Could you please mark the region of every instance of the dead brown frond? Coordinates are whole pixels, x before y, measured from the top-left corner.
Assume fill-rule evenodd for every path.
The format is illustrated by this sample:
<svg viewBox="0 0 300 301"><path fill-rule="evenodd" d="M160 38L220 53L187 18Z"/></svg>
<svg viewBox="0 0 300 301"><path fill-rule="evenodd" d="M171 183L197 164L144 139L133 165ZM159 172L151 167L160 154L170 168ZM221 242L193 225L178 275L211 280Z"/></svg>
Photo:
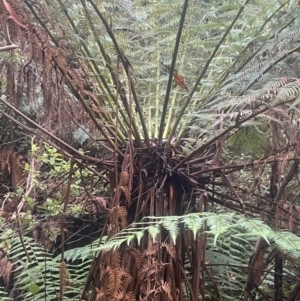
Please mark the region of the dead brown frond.
<svg viewBox="0 0 300 301"><path fill-rule="evenodd" d="M131 283L132 282L132 278L131 275L122 268L120 269L121 273L121 277L122 289L123 291L127 291L127 289Z"/></svg>
<svg viewBox="0 0 300 301"><path fill-rule="evenodd" d="M120 188L122 192L125 196L127 203L128 207L130 204L130 192L128 187L120 186Z"/></svg>
<svg viewBox="0 0 300 301"><path fill-rule="evenodd" d="M159 250L158 249L158 245L156 244L152 244L154 245L149 245L147 249L144 252L145 255L148 256L152 256L156 255Z"/></svg>
<svg viewBox="0 0 300 301"><path fill-rule="evenodd" d="M125 228L127 226L127 222L126 218L127 216L127 212L126 207L117 205L118 206L116 206L109 210L109 216L110 222L121 227L121 229Z"/></svg>
<svg viewBox="0 0 300 301"><path fill-rule="evenodd" d="M113 300L117 299L121 296L124 296L129 293L128 297L133 295L128 292L127 288L128 288L132 280L131 276L122 268L120 268L120 252L112 252L111 255L108 251L102 258L102 267L105 261L107 265L105 269L103 267L100 277L99 287L101 287L101 289L98 288L98 292L97 297L100 301L104 296L109 300Z"/></svg>
<svg viewBox="0 0 300 301"><path fill-rule="evenodd" d="M135 248L130 248L130 253L132 256L134 260L134 264L137 270L141 270L140 269L142 266L144 259L143 253L139 250Z"/></svg>
<svg viewBox="0 0 300 301"><path fill-rule="evenodd" d="M155 265L150 265L144 264L143 266L140 270L138 274L139 276L140 282L142 282L150 280L150 277L154 277L152 276L156 273L156 269Z"/></svg>
<svg viewBox="0 0 300 301"><path fill-rule="evenodd" d="M164 247L169 255L174 259L176 259L176 251L173 245L172 247L170 244L164 242L163 244L162 242L162 247Z"/></svg>
<svg viewBox="0 0 300 301"><path fill-rule="evenodd" d="M170 284L166 282L162 281L161 280L161 285L160 290L166 294L168 298L168 300L172 300L171 301L173 300L171 293L171 291Z"/></svg>
<svg viewBox="0 0 300 301"><path fill-rule="evenodd" d="M279 162L278 163L278 172L279 176L284 174L285 169L287 165L289 159L293 158L295 156L295 152L286 152L288 153L284 153L281 157Z"/></svg>
<svg viewBox="0 0 300 301"><path fill-rule="evenodd" d="M124 186L124 187L128 186L129 182L129 173L127 171L123 171L122 173L121 171L120 178L120 186Z"/></svg>
<svg viewBox="0 0 300 301"><path fill-rule="evenodd" d="M97 294L96 297L96 299L94 300L98 301L102 301L105 295L105 292L104 291L99 289L99 288L96 287L95 289Z"/></svg>
<svg viewBox="0 0 300 301"><path fill-rule="evenodd" d="M0 259L0 277L2 277L5 284L7 285L9 284L10 276L12 272L13 265L11 261L6 257L2 257L4 258Z"/></svg>
<svg viewBox="0 0 300 301"><path fill-rule="evenodd" d="M262 250L259 254L259 255L256 262L255 262L253 274L253 280L256 286L259 286L261 281L262 275L264 274L264 270L266 266L264 255L264 253Z"/></svg>
<svg viewBox="0 0 300 301"><path fill-rule="evenodd" d="M253 176L253 189L257 188L260 192L261 176L261 172L262 174L260 166L257 160L255 160L253 164L253 170L252 168Z"/></svg>
<svg viewBox="0 0 300 301"><path fill-rule="evenodd" d="M29 8L34 9L29 2L25 4L20 1L8 0L0 3L0 12L2 24L2 28L6 28L7 23L9 28L5 35L9 42L11 38L18 45L25 56L29 57L25 64L20 63L17 69L13 64L11 60L4 59L6 70L6 95L10 102L20 106L22 100L22 96L25 89L29 102L35 100L38 92L35 87L40 83L43 96L43 104L47 113L44 115L38 113L36 118L40 118L40 122L45 122L52 128L53 132L58 133L69 141L73 140L72 134L74 127L78 129L78 124L85 124L89 123L91 131L96 127L101 128L94 117L93 112L100 115L106 114L108 112L99 105L99 99L85 82L83 69L87 66L83 63L80 68L69 59L72 53L72 46L68 42L62 43L58 43L51 34L48 28L39 25L31 21ZM70 112L69 104L70 96L64 89L65 83L74 92L74 96L87 108L83 111L80 107L80 117L75 121L78 123L72 122L72 115L65 114L66 110ZM49 13L42 4L38 9L44 20L49 20ZM92 102L96 108L90 111ZM38 67L31 64L32 62L39 63ZM61 35L61 30L55 33ZM91 101L87 107L85 101L87 102ZM58 124L54 123L53 120L57 120ZM66 134L67 127L70 130ZM72 114L76 110L72 109Z"/></svg>
<svg viewBox="0 0 300 301"><path fill-rule="evenodd" d="M112 294L110 293L113 292L115 287L115 278L113 273L110 267L106 267L105 269L102 269L102 273L100 276L100 285L102 285L106 295Z"/></svg>
<svg viewBox="0 0 300 301"><path fill-rule="evenodd" d="M6 172L10 175L11 175L12 169L12 162L13 156L16 163L15 170L14 169L16 182L19 186L24 177L24 173L23 166L25 162L24 157L20 154L16 152L11 153L13 152L10 150L4 150L0 152L0 161L1 167L0 171L3 173L7 173Z"/></svg>
<svg viewBox="0 0 300 301"><path fill-rule="evenodd" d="M65 289L65 287L67 283L67 265L64 261L60 263L59 273L60 275L60 283L61 291L62 293Z"/></svg>
<svg viewBox="0 0 300 301"><path fill-rule="evenodd" d="M135 297L133 292L131 291L127 293L126 293L123 300L126 301L136 301L136 297Z"/></svg>
<svg viewBox="0 0 300 301"><path fill-rule="evenodd" d="M10 158L11 152L10 150L6 151L2 151L0 154L1 168L3 171L6 167L7 169L10 174L11 168L11 162Z"/></svg>
<svg viewBox="0 0 300 301"><path fill-rule="evenodd" d="M90 198L85 202L87 211L95 218L98 218L103 215L107 213L107 201L105 198L101 197L93 197L91 198Z"/></svg>
<svg viewBox="0 0 300 301"><path fill-rule="evenodd" d="M110 266L114 269L119 269L120 267L121 261L121 257L120 252L116 250L117 251L110 252Z"/></svg>

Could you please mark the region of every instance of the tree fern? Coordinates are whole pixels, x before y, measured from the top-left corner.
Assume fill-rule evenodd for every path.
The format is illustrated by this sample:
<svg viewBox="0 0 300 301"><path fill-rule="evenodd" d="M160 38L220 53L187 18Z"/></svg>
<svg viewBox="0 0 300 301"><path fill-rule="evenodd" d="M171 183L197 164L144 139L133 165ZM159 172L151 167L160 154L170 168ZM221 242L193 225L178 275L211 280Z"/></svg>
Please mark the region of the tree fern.
<svg viewBox="0 0 300 301"><path fill-rule="evenodd" d="M130 300L152 298L206 299L205 283L209 283L209 294L219 298L238 298L244 285L244 300L262 283L262 272L270 273L266 266L268 256L273 260L271 249L275 254L278 262L286 256L295 262L299 259L298 236L292 233L282 236L282 229L297 232L299 186L297 180L299 153L298 107L299 103L298 59L299 41L299 8L294 2L210 1L101 1L95 0L26 2L7 0L0 3L1 24L3 29L0 84L1 117L4 130L0 137L3 144L10 143L9 151L1 154L1 172L7 175L9 196L3 202L4 216L8 216L24 196L17 193L17 187L21 186L32 207L23 205L18 213L43 209L41 204L60 195L56 201L57 207L70 208L80 216L85 214L84 205L106 195L108 200L100 201L91 218L96 218L98 210L105 226L101 234L108 238L105 244L68 253L63 251L60 258L76 258L72 263L67 260L70 294L77 294L83 278L77 276L72 264L77 264L81 273L85 275L92 255L98 256L93 272L84 288L93 290L90 299L117 298ZM58 292L59 285L66 280L66 271L59 277L60 261L33 241L24 237L25 243L15 242L8 255L15 263L15 282L22 299L42 298L46 291L62 299L62 291ZM30 186L30 175L25 182L15 170L16 151L14 140L25 134L47 142L61 152L61 164L68 156L78 169L87 168L93 173L88 184L67 168L68 180L59 173L42 173L37 182L46 178L55 186L44 192L41 185ZM239 276L232 266L211 273L205 262L206 251L216 252L223 261L245 254L250 258L249 248L240 248L239 244L248 242L252 246L258 240L245 278ZM63 245L70 227L64 223L66 210L47 213L47 218L56 223L54 240L61 236ZM87 138L79 129L84 129L93 139L87 141L88 156L75 148ZM250 150L244 142L249 134L262 139ZM22 238L28 229L21 217L18 232ZM74 195L68 191L77 184L78 191ZM27 107L35 103L32 116ZM28 161L35 167L34 158L29 156ZM4 51L16 49L9 57ZM282 273L275 267L275 277ZM56 186L57 176L63 184ZM17 130L11 124L17 124L22 130ZM5 125L9 119L10 129ZM51 160L55 163L54 151ZM12 206L7 205L10 197ZM17 226L6 221L9 226Z"/></svg>

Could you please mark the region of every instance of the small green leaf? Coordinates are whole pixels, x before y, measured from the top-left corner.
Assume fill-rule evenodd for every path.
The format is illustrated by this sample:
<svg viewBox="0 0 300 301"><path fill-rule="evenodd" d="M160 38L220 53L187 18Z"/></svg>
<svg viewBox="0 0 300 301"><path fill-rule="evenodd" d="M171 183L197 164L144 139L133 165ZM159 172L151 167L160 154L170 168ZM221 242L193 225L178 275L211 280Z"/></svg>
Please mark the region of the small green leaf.
<svg viewBox="0 0 300 301"><path fill-rule="evenodd" d="M178 217L174 216L168 216L163 219L163 226L168 230L171 237L174 243L174 246L176 243L176 239L179 233L179 224Z"/></svg>
<svg viewBox="0 0 300 301"><path fill-rule="evenodd" d="M133 234L131 235L129 235L126 240L127 242L127 246L129 246L131 241L135 238L135 235Z"/></svg>
<svg viewBox="0 0 300 301"><path fill-rule="evenodd" d="M233 214L221 214L211 213L207 215L207 222L210 229L208 232L213 234L214 236L214 244L212 245L216 246L216 242L220 235L224 233L229 230L232 226L232 222Z"/></svg>
<svg viewBox="0 0 300 301"><path fill-rule="evenodd" d="M184 224L186 225L188 229L192 231L194 236L194 240L196 239L196 235L197 233L201 228L203 224L203 218L200 218L198 214L192 214L183 219Z"/></svg>
<svg viewBox="0 0 300 301"><path fill-rule="evenodd" d="M153 225L155 226L151 226L147 228L147 229L153 240L153 244L155 241L156 236L160 233L159 225Z"/></svg>
<svg viewBox="0 0 300 301"><path fill-rule="evenodd" d="M144 231L139 231L135 233L136 239L137 237L138 245L140 245L141 240L144 235Z"/></svg>
<svg viewBox="0 0 300 301"><path fill-rule="evenodd" d="M32 282L28 285L28 289L32 294L36 294L40 289L40 287L34 283Z"/></svg>

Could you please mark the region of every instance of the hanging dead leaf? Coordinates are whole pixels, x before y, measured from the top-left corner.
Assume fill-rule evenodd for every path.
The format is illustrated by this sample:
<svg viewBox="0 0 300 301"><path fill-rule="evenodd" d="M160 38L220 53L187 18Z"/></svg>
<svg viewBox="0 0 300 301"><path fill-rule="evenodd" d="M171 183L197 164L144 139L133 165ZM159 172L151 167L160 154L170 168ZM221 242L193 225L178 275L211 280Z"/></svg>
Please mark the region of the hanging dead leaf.
<svg viewBox="0 0 300 301"><path fill-rule="evenodd" d="M176 69L174 69L173 75L175 83L183 89L187 91L188 91L188 88L185 83L184 77L182 75L178 74L178 70Z"/></svg>
<svg viewBox="0 0 300 301"><path fill-rule="evenodd" d="M123 192L126 198L126 200L128 203L129 206L130 204L130 193L128 187L120 186L121 191Z"/></svg>
<svg viewBox="0 0 300 301"><path fill-rule="evenodd" d="M122 173L121 171L120 178L120 186L128 186L129 182L129 173L127 171L123 171Z"/></svg>
<svg viewBox="0 0 300 301"><path fill-rule="evenodd" d="M4 281L5 284L8 284L9 282L10 277L13 265L8 259L8 258L5 257L0 260L0 277L2 277Z"/></svg>
<svg viewBox="0 0 300 301"><path fill-rule="evenodd" d="M60 275L60 283L62 290L63 291L64 291L67 281L67 265L64 261L60 263L60 267L59 271Z"/></svg>
<svg viewBox="0 0 300 301"><path fill-rule="evenodd" d="M14 2L13 6L5 0L3 0L3 3L5 7L9 14L8 18L13 19L15 23L17 23L20 27L25 28L26 28L26 25L20 20L18 16L15 12L13 8L18 8L18 4L15 4Z"/></svg>
<svg viewBox="0 0 300 301"><path fill-rule="evenodd" d="M100 113L104 113L106 114L109 112L103 108L100 107L93 104L92 103L92 108L94 112ZM92 94L90 91L89 93L85 93L88 94L92 95Z"/></svg>

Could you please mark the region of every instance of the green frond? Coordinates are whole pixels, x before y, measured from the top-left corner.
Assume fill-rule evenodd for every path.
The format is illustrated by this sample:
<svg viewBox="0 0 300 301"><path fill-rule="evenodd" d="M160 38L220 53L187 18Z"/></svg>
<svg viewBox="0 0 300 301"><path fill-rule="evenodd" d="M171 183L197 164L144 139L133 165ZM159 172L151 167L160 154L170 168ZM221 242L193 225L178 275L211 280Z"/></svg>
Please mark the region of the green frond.
<svg viewBox="0 0 300 301"><path fill-rule="evenodd" d="M141 240L144 236L145 235L143 230L139 231L135 233L135 237L136 237L138 245L140 245L141 241Z"/></svg>
<svg viewBox="0 0 300 301"><path fill-rule="evenodd" d="M147 230L153 241L153 243L155 242L156 238L160 233L160 227L161 223L151 226L147 227Z"/></svg>
<svg viewBox="0 0 300 301"><path fill-rule="evenodd" d="M291 232L282 232L272 230L269 226L259 219L251 218L247 218L230 213L201 213L199 214L193 213L182 216L158 217L149 217L151 225L147 225L147 223L143 222L135 224L134 227L129 227L119 232L100 247L94 250L99 250L106 251L119 248L123 243L127 242L127 246L137 236L139 241L147 233L136 229L137 226L143 226L154 242L156 238L160 233L160 226L163 225L175 243L177 237L179 232L179 225L182 224L188 229L192 231L195 240L197 233L202 227L205 220L208 227L207 233L209 237L213 238L211 247L216 247L218 242L230 235L235 238L230 242L234 245L236 240L238 246L242 242L248 244L255 239L264 238L270 245L273 241L279 250L293 255L294 258L298 258L300 249L300 238Z"/></svg>
<svg viewBox="0 0 300 301"><path fill-rule="evenodd" d="M269 234L269 240L274 243L275 243L276 247L284 254L286 254L291 257L299 259L300 257L300 237L288 231L275 231Z"/></svg>
<svg viewBox="0 0 300 301"><path fill-rule="evenodd" d="M261 220L260 219L248 218L242 218L237 221L237 226L239 226L246 231L244 234L245 236L254 237L260 237L264 238L269 244L268 235L272 232L271 228L267 225Z"/></svg>
<svg viewBox="0 0 300 301"><path fill-rule="evenodd" d="M223 234L229 230L232 225L233 218L233 214L225 214L221 213L219 214L211 213L207 213L206 216L207 220L207 224L209 228L208 233L213 234L214 238L214 245L215 247L218 238Z"/></svg>
<svg viewBox="0 0 300 301"><path fill-rule="evenodd" d="M300 39L300 7L298 1L202 0L134 0L82 0L32 1L8 0L0 2L1 25L3 32L1 43L5 46L10 39L17 45L8 45L9 53L1 45L0 80L0 147L9 151L1 153L0 197L2 206L0 225L11 230L1 234L4 258L13 268L11 284L2 277L11 294L6 294L7 287L0 287L0 299L7 300L12 296L19 301L63 299L77 300L85 287L89 300L149 300L154 298L176 300L223 300L244 299L272 299L275 294L287 298L299 276L298 265L300 257L298 167L299 163ZM29 136L40 146L45 139L54 151L50 154L50 146L21 155L17 141ZM52 222L56 223L54 236L41 239L48 248L27 236ZM79 245L93 238L85 231L92 228L106 236L87 245ZM8 218L16 209L17 200L23 206L17 220ZM59 209L44 209L49 200ZM85 237L73 248L77 235ZM84 177L83 167L89 169L89 177ZM88 150L85 154L78 150L79 145ZM49 243L55 250L55 257L50 250ZM70 159L75 165L65 164Z"/></svg>
<svg viewBox="0 0 300 301"><path fill-rule="evenodd" d="M65 260L72 263L75 261L79 260L83 261L88 260L92 258L97 255L97 248L102 245L106 238L107 237L103 237L101 244L99 240L99 239L94 240L92 243L84 246L75 248L73 249L67 250L64 252L64 256ZM60 260L60 256L56 256L58 257L56 258L59 263Z"/></svg>
<svg viewBox="0 0 300 301"><path fill-rule="evenodd" d="M40 301L45 300L45 296L55 296L59 294L60 286L60 267L61 255L54 257L44 249L31 238L24 236L23 238L28 254L31 258L31 262L26 261L26 255L19 238L13 239L11 249L8 258L13 261L15 266L14 273L16 287L20 292L19 296L23 301L35 300ZM65 251L64 255L67 265L68 280L65 289L65 294L71 296L79 296L86 280L92 261L98 251L99 240L95 240L93 244ZM79 298L75 297L68 299L74 301ZM12 300L4 297L0 300Z"/></svg>
<svg viewBox="0 0 300 301"><path fill-rule="evenodd" d="M13 301L13 299L9 297L9 295L6 291L5 293L4 287L0 286L0 300L3 301Z"/></svg>
<svg viewBox="0 0 300 301"><path fill-rule="evenodd" d="M172 216L168 216L164 218L162 224L165 229L167 229L174 243L175 246L176 244L176 239L179 233L179 221L177 217Z"/></svg>
<svg viewBox="0 0 300 301"><path fill-rule="evenodd" d="M204 218L202 218L197 214L191 214L184 217L183 217L182 221L186 226L188 229L192 231L194 238L195 241L197 233L200 230L203 224L204 220Z"/></svg>
<svg viewBox="0 0 300 301"><path fill-rule="evenodd" d="M27 253L24 250L19 238L13 239L9 258L14 262L16 279L15 280L17 288L21 291L20 296L25 300L31 300L34 298L37 300L43 300L45 296L46 284L48 293L55 296L59 291L59 264L51 260L52 255L48 253L38 244L31 238L27 237L23 237ZM30 263L27 259L27 254L30 257Z"/></svg>

